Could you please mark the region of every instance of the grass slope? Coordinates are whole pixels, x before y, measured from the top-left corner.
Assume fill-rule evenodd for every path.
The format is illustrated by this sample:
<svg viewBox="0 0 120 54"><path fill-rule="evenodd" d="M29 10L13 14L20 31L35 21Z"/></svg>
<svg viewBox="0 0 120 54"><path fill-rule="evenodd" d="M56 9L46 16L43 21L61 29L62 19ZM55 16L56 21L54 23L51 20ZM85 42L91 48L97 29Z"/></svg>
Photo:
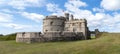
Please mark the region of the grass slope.
<svg viewBox="0 0 120 54"><path fill-rule="evenodd" d="M0 54L120 54L120 34L116 33L117 34L113 33L104 33L106 34L101 34L103 35L99 38L91 40L76 41L68 42L56 42L40 43L26 44L24 43L17 43L14 41L0 41Z"/></svg>

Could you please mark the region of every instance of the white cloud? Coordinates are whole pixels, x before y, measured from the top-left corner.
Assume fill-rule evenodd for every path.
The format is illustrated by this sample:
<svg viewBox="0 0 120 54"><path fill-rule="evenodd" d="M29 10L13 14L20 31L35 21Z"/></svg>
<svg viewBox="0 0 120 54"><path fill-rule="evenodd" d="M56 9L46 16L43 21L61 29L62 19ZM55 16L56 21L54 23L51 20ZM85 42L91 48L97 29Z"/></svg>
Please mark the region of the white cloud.
<svg viewBox="0 0 120 54"><path fill-rule="evenodd" d="M96 21L97 20L101 20L106 18L104 17L106 17L104 13L96 13L94 17Z"/></svg>
<svg viewBox="0 0 120 54"><path fill-rule="evenodd" d="M54 15L63 16L63 12L64 12L60 7L59 9L59 5L51 3L49 3L45 6L47 7L47 11L52 12L51 16L52 15Z"/></svg>
<svg viewBox="0 0 120 54"><path fill-rule="evenodd" d="M102 0L101 5L101 7L105 8L104 9L113 11L116 10L120 10L120 0Z"/></svg>
<svg viewBox="0 0 120 54"><path fill-rule="evenodd" d="M9 0L11 1L4 0L0 0L0 7L1 5L5 6L6 5L11 6L16 9L21 9L22 10L26 8L27 7L40 7L45 5L45 0Z"/></svg>
<svg viewBox="0 0 120 54"><path fill-rule="evenodd" d="M10 33L15 33L15 32L40 32L42 29L41 30L42 26L35 24L0 23L0 26L1 28L0 28L2 31L0 31L0 33L2 33L2 34L10 34ZM3 28L2 28L3 27ZM6 29L7 28L7 29Z"/></svg>
<svg viewBox="0 0 120 54"><path fill-rule="evenodd" d="M104 13L101 13L100 16L103 16L101 17L101 20L93 20L93 22L92 21L88 23L91 24L92 23L93 25L90 25L92 27L93 26L94 27L94 25L97 25L96 27L98 27L99 29L101 29L101 30L106 30L110 32L114 31L115 32L116 31L116 32L120 32L120 31L118 31L120 27L119 26L120 26L120 20L119 19L120 19L120 14L114 14L114 15L110 15L110 14L104 14ZM95 16L96 18L99 18L99 15L98 16ZM101 28L106 28L106 29L101 29ZM93 22L96 22L95 24ZM99 23L97 24L97 23Z"/></svg>
<svg viewBox="0 0 120 54"><path fill-rule="evenodd" d="M17 30L29 29L32 28L32 25L25 25L21 24L9 23L2 23L1 26L14 29Z"/></svg>
<svg viewBox="0 0 120 54"><path fill-rule="evenodd" d="M6 6L4 5L2 4L6 4L10 1L4 0L0 0L0 6Z"/></svg>
<svg viewBox="0 0 120 54"><path fill-rule="evenodd" d="M7 13L11 13L13 12L8 9L3 9L1 10L0 11L3 12Z"/></svg>
<svg viewBox="0 0 120 54"><path fill-rule="evenodd" d="M69 1L65 3L65 8L66 6L67 10L71 11L75 11L80 10L78 8L82 7L86 7L88 5L86 3L79 0L69 0Z"/></svg>
<svg viewBox="0 0 120 54"><path fill-rule="evenodd" d="M65 12L74 11L78 11L80 10L76 8L82 7L86 7L88 5L86 3L79 0L69 0L67 1L69 2L65 3L65 7L68 9L66 11L58 7L60 6L57 4L52 3L48 3L46 6L48 11L53 13L50 15L54 15L63 16ZM87 12L87 10L84 11Z"/></svg>
<svg viewBox="0 0 120 54"><path fill-rule="evenodd" d="M41 22L39 21L45 17L45 16L40 14L34 13L23 12L19 13L26 18L33 20L37 22Z"/></svg>
<svg viewBox="0 0 120 54"><path fill-rule="evenodd" d="M20 25L12 23L7 23L9 24L4 25L6 24L2 25L9 28L18 29L22 29L29 26L24 25L22 25L18 24Z"/></svg>
<svg viewBox="0 0 120 54"><path fill-rule="evenodd" d="M48 3L46 6L47 6L47 10L51 12L56 12L61 10L59 9L57 4Z"/></svg>
<svg viewBox="0 0 120 54"><path fill-rule="evenodd" d="M11 22L13 18L13 15L0 12L0 22Z"/></svg>
<svg viewBox="0 0 120 54"><path fill-rule="evenodd" d="M78 8L82 7L86 7L88 5L86 3L79 0L71 0L73 1L69 0L71 1L66 2L64 6L66 7L66 11L67 11L75 15L75 18L84 18L88 17L92 14L91 11L87 10L82 10Z"/></svg>
<svg viewBox="0 0 120 54"><path fill-rule="evenodd" d="M65 7L68 6L70 7L71 5L77 8L82 7L86 7L88 5L86 3L79 0L69 0L66 4L65 2Z"/></svg>
<svg viewBox="0 0 120 54"><path fill-rule="evenodd" d="M106 11L103 9L97 8L93 8L93 11L96 12L101 12L101 13Z"/></svg>

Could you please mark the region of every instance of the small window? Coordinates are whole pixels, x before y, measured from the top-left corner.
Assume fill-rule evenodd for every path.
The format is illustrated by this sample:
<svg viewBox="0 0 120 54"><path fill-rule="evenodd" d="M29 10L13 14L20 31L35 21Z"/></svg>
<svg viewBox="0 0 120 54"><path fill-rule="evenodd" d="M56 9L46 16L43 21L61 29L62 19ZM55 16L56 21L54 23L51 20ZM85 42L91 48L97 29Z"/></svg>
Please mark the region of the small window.
<svg viewBox="0 0 120 54"><path fill-rule="evenodd" d="M47 32L49 30L44 30Z"/></svg>
<svg viewBox="0 0 120 54"><path fill-rule="evenodd" d="M42 34L40 31L39 34Z"/></svg>
<svg viewBox="0 0 120 54"><path fill-rule="evenodd" d="M79 23L79 26L81 26L81 23Z"/></svg>
<svg viewBox="0 0 120 54"><path fill-rule="evenodd" d="M71 25L74 26L76 24L74 23Z"/></svg>
<svg viewBox="0 0 120 54"><path fill-rule="evenodd" d="M68 31L68 27L66 27L65 30Z"/></svg>
<svg viewBox="0 0 120 54"><path fill-rule="evenodd" d="M62 22L62 26L64 26L64 22Z"/></svg>
<svg viewBox="0 0 120 54"><path fill-rule="evenodd" d="M22 36L25 36L25 32L24 33L23 31Z"/></svg>
<svg viewBox="0 0 120 54"><path fill-rule="evenodd" d="M37 33L35 33L35 36L37 36Z"/></svg>
<svg viewBox="0 0 120 54"><path fill-rule="evenodd" d="M53 21L49 23L51 24L49 25L53 25Z"/></svg>
<svg viewBox="0 0 120 54"><path fill-rule="evenodd" d="M73 28L74 33L76 30L76 28Z"/></svg>

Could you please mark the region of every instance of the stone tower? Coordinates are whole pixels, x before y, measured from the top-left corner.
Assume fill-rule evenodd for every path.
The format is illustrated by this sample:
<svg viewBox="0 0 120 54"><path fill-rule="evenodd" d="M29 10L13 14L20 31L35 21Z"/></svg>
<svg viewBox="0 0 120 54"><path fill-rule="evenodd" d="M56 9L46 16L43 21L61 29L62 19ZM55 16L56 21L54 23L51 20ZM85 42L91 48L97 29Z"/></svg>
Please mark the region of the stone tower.
<svg viewBox="0 0 120 54"><path fill-rule="evenodd" d="M48 16L44 19L43 20L43 29L44 37L45 41L56 41L61 39L61 34L60 33L64 31L64 23L66 20L67 19L62 16L59 17L55 16Z"/></svg>
<svg viewBox="0 0 120 54"><path fill-rule="evenodd" d="M61 16L62 17L53 16L49 16L44 19L43 20L43 33L54 31L63 31L64 30L64 26L65 18Z"/></svg>

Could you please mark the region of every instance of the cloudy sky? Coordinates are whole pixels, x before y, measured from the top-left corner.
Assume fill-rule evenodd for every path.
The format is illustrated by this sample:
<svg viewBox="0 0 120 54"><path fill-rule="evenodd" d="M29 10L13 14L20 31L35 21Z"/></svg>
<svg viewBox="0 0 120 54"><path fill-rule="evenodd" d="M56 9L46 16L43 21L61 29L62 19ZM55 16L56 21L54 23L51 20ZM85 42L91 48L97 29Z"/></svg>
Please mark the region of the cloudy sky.
<svg viewBox="0 0 120 54"><path fill-rule="evenodd" d="M45 16L50 15L57 15L61 16L65 13L63 12L67 12L74 15L75 18L83 18L87 19L88 23L88 26L90 30L94 30L95 28L99 28L100 31L118 32L120 32L120 0L0 0L0 34L6 34L18 32L35 32L42 31L42 20Z"/></svg>

